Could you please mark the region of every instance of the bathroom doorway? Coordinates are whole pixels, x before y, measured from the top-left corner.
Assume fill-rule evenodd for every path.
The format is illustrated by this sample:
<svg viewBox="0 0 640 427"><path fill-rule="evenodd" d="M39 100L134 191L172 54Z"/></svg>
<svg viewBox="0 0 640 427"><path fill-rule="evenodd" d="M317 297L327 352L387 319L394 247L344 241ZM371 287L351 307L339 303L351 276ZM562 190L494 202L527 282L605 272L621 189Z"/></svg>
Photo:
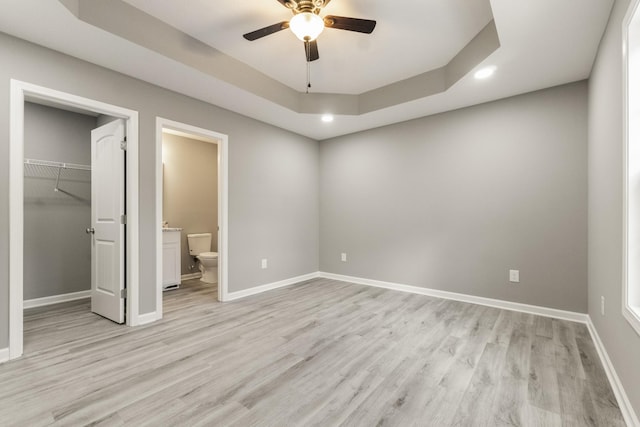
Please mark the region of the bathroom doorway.
<svg viewBox="0 0 640 427"><path fill-rule="evenodd" d="M40 336L39 349L58 344L55 335L39 328L38 334L31 336L30 324L25 325L24 309L37 308L36 318L61 303L70 304L81 313L109 322L104 317L118 323L137 324L137 273L137 208L132 201L137 199L137 112L18 81L11 80L10 169L10 267L9 358L13 359L23 355L25 340ZM105 210L118 212L109 218ZM114 224L103 224L103 220L108 220Z"/></svg>
<svg viewBox="0 0 640 427"><path fill-rule="evenodd" d="M157 198L156 202L158 230L157 243L158 275L157 279L158 294L156 311L162 316L162 303L165 298L179 298L183 295L201 295L214 301L224 301L227 289L227 135L165 119L157 118L157 157L156 166Z"/></svg>

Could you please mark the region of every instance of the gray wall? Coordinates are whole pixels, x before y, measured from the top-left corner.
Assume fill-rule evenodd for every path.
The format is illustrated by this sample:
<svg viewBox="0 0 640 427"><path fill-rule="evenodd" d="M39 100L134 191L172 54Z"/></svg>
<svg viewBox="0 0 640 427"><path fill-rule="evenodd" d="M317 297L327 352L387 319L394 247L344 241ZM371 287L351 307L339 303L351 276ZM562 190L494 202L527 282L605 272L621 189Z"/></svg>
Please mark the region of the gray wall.
<svg viewBox="0 0 640 427"><path fill-rule="evenodd" d="M581 312L587 310L587 242L586 238L587 174L587 84L580 82L321 142L321 266L322 271ZM521 284L509 284L508 269L520 269ZM340 252L348 253L348 263L340 262Z"/></svg>
<svg viewBox="0 0 640 427"><path fill-rule="evenodd" d="M91 288L91 241L84 230L91 224L91 172L68 170L61 171L60 191L54 192L58 169L48 167L27 165L25 169L24 194L24 300L87 290ZM30 103L25 103L25 158L91 165L91 130L96 127L96 118L89 116Z"/></svg>
<svg viewBox="0 0 640 427"><path fill-rule="evenodd" d="M216 144L196 140L170 134L163 134L163 220L168 222L170 227L179 227L183 229L181 233L181 266L182 274L199 273L198 268L193 258L189 253L187 234L208 232L212 234L211 251L217 252L218 202L218 152ZM194 264L193 270L189 267Z"/></svg>
<svg viewBox="0 0 640 427"><path fill-rule="evenodd" d="M622 289L623 207L623 120L621 35L622 21L629 4L629 0L617 0L614 6L607 29L601 43L589 83L589 222L588 227L589 249L588 291L589 297L589 313L609 355L636 413L640 415L640 371L637 358L640 353L640 338L621 314ZM606 306L605 316L600 316L600 297L605 296Z"/></svg>
<svg viewBox="0 0 640 427"><path fill-rule="evenodd" d="M106 115L105 115L100 114L96 119L96 126L99 127L109 123L118 119L118 118Z"/></svg>
<svg viewBox="0 0 640 427"><path fill-rule="evenodd" d="M157 116L212 130L229 135L229 288L232 292L312 272L318 271L318 142L228 111L18 39L0 33L0 99L9 100L10 78L20 80L139 111L140 115L140 196L139 200L140 224L140 314L149 313L155 309L155 234L155 192L161 190L155 188L155 120ZM8 346L9 238L9 171L8 164L9 142L9 102L1 102L0 110L0 201L0 255L0 349ZM260 258L269 258L269 269L260 269Z"/></svg>

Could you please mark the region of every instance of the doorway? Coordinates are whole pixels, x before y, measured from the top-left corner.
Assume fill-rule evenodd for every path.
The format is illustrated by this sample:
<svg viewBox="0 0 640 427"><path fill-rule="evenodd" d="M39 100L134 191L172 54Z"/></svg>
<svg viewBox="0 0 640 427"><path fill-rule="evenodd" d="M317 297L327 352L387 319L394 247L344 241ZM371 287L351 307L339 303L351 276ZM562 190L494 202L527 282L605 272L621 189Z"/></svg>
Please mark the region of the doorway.
<svg viewBox="0 0 640 427"><path fill-rule="evenodd" d="M24 268L24 174L25 152L25 102L31 102L62 110L108 116L117 120L106 126L107 133L95 134L93 143L104 141L115 153L115 140L119 149L127 149L127 162L122 161L122 188L113 199L119 198L121 203L127 205L126 216L117 218L118 222L126 220L126 227L118 227L116 234L120 235L125 243L121 245L123 254L123 264L117 268L122 272L121 285L127 284L126 293L117 294L118 311L123 315L116 320L124 321L124 311L126 306L126 324L132 326L138 324L138 212L137 204L138 194L138 114L134 111L11 79L10 122L10 249L9 274L10 278L9 295L9 358L13 359L21 356L23 352L24 332L23 328ZM108 291L115 297L115 292L103 286L98 293ZM121 146L120 141L126 132L127 137L125 145ZM98 298L97 305L104 306L106 300ZM106 246L111 246L106 238L99 238ZM91 164L100 164L101 160L93 158ZM106 260L118 255L106 254ZM107 154L107 161L114 157ZM105 125L97 129L105 130Z"/></svg>
<svg viewBox="0 0 640 427"><path fill-rule="evenodd" d="M218 257L217 268L217 301L225 301L228 293L228 248L228 136L217 132L162 118L156 118L156 226L157 233L156 238L157 276L157 302L156 311L158 318L162 318L162 307L163 293L166 283L162 275L166 276L167 271L175 273L176 268L187 277L200 277L195 262L188 254L189 249L186 236L187 230L175 230L176 240L168 236L167 228L163 231L163 209L163 135L168 135L174 138L206 144L215 144L216 161L217 171L217 191L217 212L211 212L210 226L200 225L203 230L189 230L205 232L200 234L210 234L213 240L211 247L217 250ZM175 262L162 259L173 253L170 245L179 238L179 250ZM170 229L183 228L185 224L177 223L168 225ZM180 258L187 271L182 271ZM197 188L192 191L206 190ZM164 245L163 241L171 240ZM217 213L217 221L213 220Z"/></svg>

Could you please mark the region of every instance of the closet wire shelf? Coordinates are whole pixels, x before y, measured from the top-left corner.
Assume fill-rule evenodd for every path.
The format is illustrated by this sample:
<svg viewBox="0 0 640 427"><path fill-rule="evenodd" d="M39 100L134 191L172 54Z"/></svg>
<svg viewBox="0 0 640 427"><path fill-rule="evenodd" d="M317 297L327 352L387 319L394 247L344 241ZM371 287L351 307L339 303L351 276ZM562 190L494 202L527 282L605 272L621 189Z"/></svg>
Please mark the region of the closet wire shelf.
<svg viewBox="0 0 640 427"><path fill-rule="evenodd" d="M54 191L56 192L60 191L59 185L63 172L72 176L67 176L66 179L71 180L79 180L76 173L70 171L91 171L91 167L92 166L72 163L67 163L33 159L24 159L25 171L25 176L26 176L56 179Z"/></svg>

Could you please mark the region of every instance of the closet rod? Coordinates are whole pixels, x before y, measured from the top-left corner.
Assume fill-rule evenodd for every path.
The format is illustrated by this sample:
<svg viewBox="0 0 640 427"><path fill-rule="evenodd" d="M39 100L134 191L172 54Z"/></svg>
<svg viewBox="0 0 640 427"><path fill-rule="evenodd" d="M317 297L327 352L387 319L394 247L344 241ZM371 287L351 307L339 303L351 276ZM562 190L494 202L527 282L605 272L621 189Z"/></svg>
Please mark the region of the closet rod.
<svg viewBox="0 0 640 427"><path fill-rule="evenodd" d="M64 169L83 170L90 171L92 166L71 163L53 162L53 161L30 159L25 159L24 162L25 165L43 166L56 168L60 169Z"/></svg>

